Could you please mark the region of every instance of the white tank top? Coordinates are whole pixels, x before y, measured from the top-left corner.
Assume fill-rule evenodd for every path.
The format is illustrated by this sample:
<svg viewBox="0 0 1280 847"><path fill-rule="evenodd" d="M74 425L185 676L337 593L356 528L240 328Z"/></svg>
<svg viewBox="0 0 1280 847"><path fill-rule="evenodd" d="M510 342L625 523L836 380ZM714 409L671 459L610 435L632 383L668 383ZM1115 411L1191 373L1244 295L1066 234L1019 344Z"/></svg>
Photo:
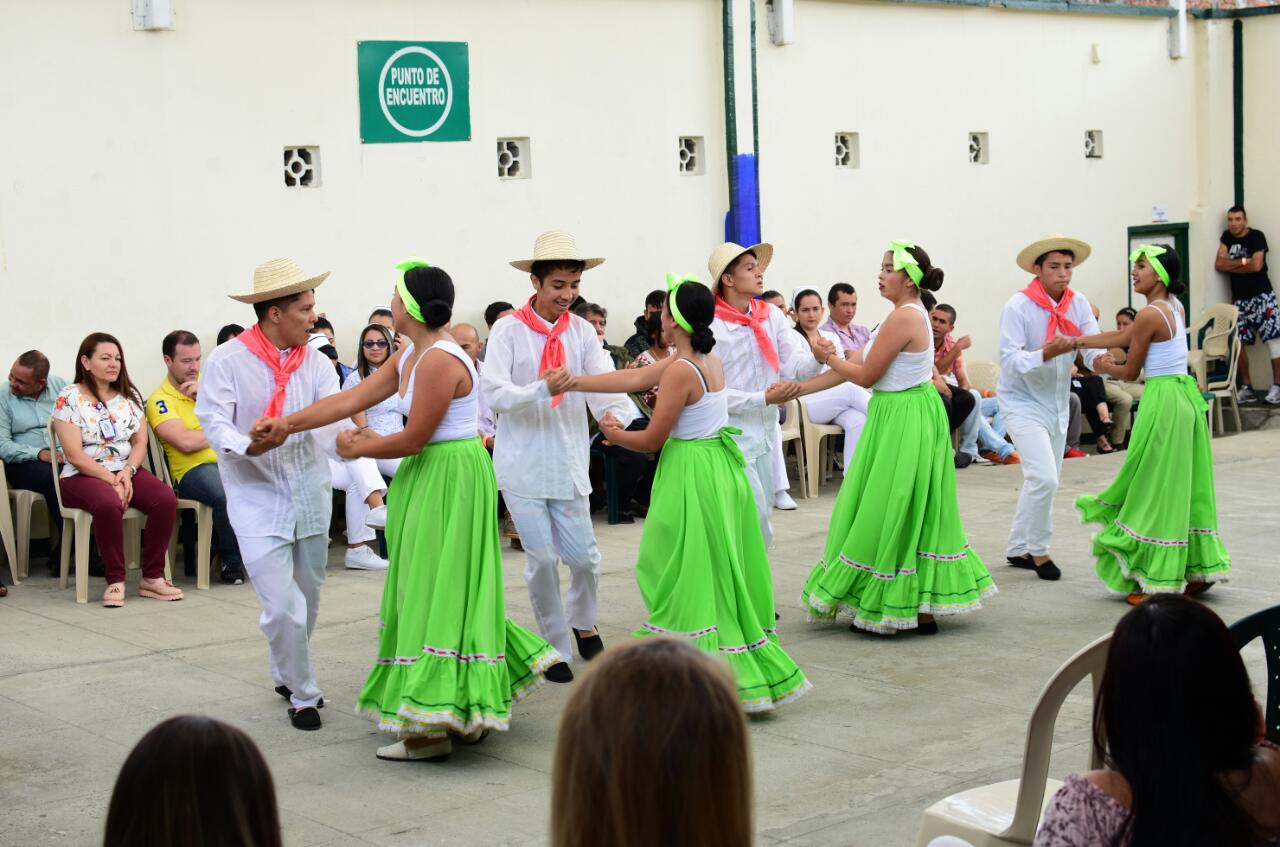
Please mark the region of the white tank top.
<svg viewBox="0 0 1280 847"><path fill-rule="evenodd" d="M472 381L472 388L466 396L452 399L445 414L428 442L457 440L477 437L478 431L477 421L479 382L474 366L468 354L452 341L439 340L428 350L441 349L459 359L467 369ZM408 417L411 407L419 360L413 356L414 347L411 343L397 362L397 371L401 374L404 363L412 360L414 368L404 394L399 399L401 413Z"/></svg>
<svg viewBox="0 0 1280 847"><path fill-rule="evenodd" d="M931 327L928 314L920 303L907 303L905 308L913 308L921 313L925 320L930 346L925 350L918 352L899 351L881 378L873 385L873 389L879 391L902 391L930 381L932 377L934 352ZM864 363L870 356L871 350L877 338L882 323L874 329L864 350Z"/></svg>
<svg viewBox="0 0 1280 847"><path fill-rule="evenodd" d="M1174 320L1171 324L1165 309L1158 308L1154 302L1143 308L1153 308L1160 314L1171 334L1171 338L1167 341L1150 343L1144 367L1145 374L1148 378L1167 375L1187 375L1187 366L1188 352L1184 320L1180 306L1173 305L1173 301L1169 301Z"/></svg>
<svg viewBox="0 0 1280 847"><path fill-rule="evenodd" d="M727 400L724 389L716 392L710 391L700 368L688 358L680 358L673 366L682 361L693 368L704 388L704 394L698 401L685 407L681 412L669 437L689 440L709 438L717 436L722 428L728 425Z"/></svg>

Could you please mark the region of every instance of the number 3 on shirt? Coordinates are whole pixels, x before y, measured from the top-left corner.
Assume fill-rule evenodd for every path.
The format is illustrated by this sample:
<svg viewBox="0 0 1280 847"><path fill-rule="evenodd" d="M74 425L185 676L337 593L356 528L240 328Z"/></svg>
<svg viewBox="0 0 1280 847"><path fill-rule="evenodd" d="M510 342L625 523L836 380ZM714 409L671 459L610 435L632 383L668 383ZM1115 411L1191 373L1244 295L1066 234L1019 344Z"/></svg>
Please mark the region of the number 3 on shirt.
<svg viewBox="0 0 1280 847"><path fill-rule="evenodd" d="M157 409L160 414L169 414L165 400L156 400L155 403Z"/></svg>

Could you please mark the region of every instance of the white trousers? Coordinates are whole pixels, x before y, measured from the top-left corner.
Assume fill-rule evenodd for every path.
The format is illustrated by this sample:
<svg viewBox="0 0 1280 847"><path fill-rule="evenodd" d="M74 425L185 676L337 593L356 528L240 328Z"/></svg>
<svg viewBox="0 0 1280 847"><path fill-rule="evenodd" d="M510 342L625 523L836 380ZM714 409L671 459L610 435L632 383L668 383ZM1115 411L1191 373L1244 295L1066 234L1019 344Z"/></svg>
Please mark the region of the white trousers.
<svg viewBox="0 0 1280 847"><path fill-rule="evenodd" d="M1018 415L1006 414L1005 425L1020 456L1024 480L1008 542L1008 556L1030 555L1048 556L1052 538L1053 520L1052 510L1054 497L1059 485L1066 440L1065 430L1047 428L1042 422Z"/></svg>
<svg viewBox="0 0 1280 847"><path fill-rule="evenodd" d="M260 628L267 638L270 672L275 685L285 685L292 691L292 706L299 708L315 706L321 697L309 652L309 638L315 627L328 552L328 537L322 534L291 541L280 537L237 537L247 573L261 604Z"/></svg>
<svg viewBox="0 0 1280 847"><path fill-rule="evenodd" d="M774 450L754 458L747 458L746 463L746 473L757 507L761 530L766 548L772 545L773 537L771 520L776 490L774 480L774 460L781 452L776 446Z"/></svg>
<svg viewBox="0 0 1280 847"><path fill-rule="evenodd" d="M867 409L871 394L868 390L855 384L847 382L807 396L803 400L810 420L814 423L839 425L844 431L843 461L846 474L850 470L853 453L866 422Z"/></svg>
<svg viewBox="0 0 1280 847"><path fill-rule="evenodd" d="M375 462L379 472L384 478L394 478L403 459L401 458L379 458L371 460Z"/></svg>
<svg viewBox="0 0 1280 847"><path fill-rule="evenodd" d="M601 557L595 539L588 498L582 495L571 500L529 499L504 491L503 496L526 554L525 578L539 631L567 662L573 662L571 628L588 631L596 626L597 594ZM561 559L570 570L570 580L566 608L561 599L558 563Z"/></svg>
<svg viewBox="0 0 1280 847"><path fill-rule="evenodd" d="M329 460L333 489L345 491L346 537L349 545L363 544L376 538L376 531L364 523L371 509L365 501L374 492L386 493L386 485L376 461L366 457L353 460L341 461Z"/></svg>
<svg viewBox="0 0 1280 847"><path fill-rule="evenodd" d="M774 426L774 440L772 452L772 472L775 493L789 491L790 484L788 478L781 434L781 426Z"/></svg>

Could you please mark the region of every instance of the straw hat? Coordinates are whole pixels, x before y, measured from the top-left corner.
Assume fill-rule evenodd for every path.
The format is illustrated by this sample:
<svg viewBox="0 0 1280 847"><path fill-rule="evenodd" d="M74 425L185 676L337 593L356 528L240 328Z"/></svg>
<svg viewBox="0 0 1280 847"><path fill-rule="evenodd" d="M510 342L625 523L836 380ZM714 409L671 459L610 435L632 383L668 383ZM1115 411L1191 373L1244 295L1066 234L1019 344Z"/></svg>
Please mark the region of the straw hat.
<svg viewBox="0 0 1280 847"><path fill-rule="evenodd" d="M591 269L603 263L606 259L597 257L591 258L582 256L577 246L575 238L569 232L558 230L544 232L536 238L534 245L533 258L529 259L510 261L511 267L531 273L534 262L541 261L579 261L585 263L585 269Z"/></svg>
<svg viewBox="0 0 1280 847"><path fill-rule="evenodd" d="M773 246L768 243L761 243L746 247L733 243L724 243L715 249L708 260L708 267L710 274L710 284L713 290L718 286L721 276L727 266L739 257L748 252L754 253L761 273L767 269L773 254Z"/></svg>
<svg viewBox="0 0 1280 847"><path fill-rule="evenodd" d="M329 275L328 271L318 275L306 277L296 262L286 258L276 258L260 264L255 270L253 291L229 295L234 300L251 304L296 294L317 288Z"/></svg>
<svg viewBox="0 0 1280 847"><path fill-rule="evenodd" d="M1033 264L1037 258L1049 252L1059 251L1071 251L1074 255L1074 265L1078 266L1084 263L1091 253L1090 245L1080 240L1058 234L1054 234L1042 238L1032 243L1020 251L1016 260L1017 265L1026 272L1034 274Z"/></svg>

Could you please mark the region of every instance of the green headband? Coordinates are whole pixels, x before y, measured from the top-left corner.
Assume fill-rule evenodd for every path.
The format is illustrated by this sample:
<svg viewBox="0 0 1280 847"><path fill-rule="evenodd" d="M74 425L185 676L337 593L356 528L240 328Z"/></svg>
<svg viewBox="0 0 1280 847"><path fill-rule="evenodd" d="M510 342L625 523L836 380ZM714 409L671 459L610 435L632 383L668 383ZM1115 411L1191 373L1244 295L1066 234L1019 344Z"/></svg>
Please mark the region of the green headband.
<svg viewBox="0 0 1280 847"><path fill-rule="evenodd" d="M416 256L412 256L396 265L396 269L402 272L396 284L396 289L408 314L420 323L425 323L420 306L416 300L408 290L404 277L408 270L419 267L431 267L427 261Z"/></svg>
<svg viewBox="0 0 1280 847"><path fill-rule="evenodd" d="M895 271L901 270L905 272L918 288L924 274L917 260L908 250L915 247L913 242L906 240L891 240L890 249L893 255L893 267Z"/></svg>
<svg viewBox="0 0 1280 847"><path fill-rule="evenodd" d="M1156 257L1168 252L1167 248L1156 245L1141 245L1129 255L1130 262L1135 262L1142 258L1146 259L1167 289L1170 285L1170 275L1163 265Z"/></svg>
<svg viewBox="0 0 1280 847"><path fill-rule="evenodd" d="M682 276L674 273L668 272L666 276L668 293L667 298L667 304L673 319L677 325L690 334L694 332L691 325L680 312L676 299L676 292L685 283L698 283L697 277L690 275Z"/></svg>

